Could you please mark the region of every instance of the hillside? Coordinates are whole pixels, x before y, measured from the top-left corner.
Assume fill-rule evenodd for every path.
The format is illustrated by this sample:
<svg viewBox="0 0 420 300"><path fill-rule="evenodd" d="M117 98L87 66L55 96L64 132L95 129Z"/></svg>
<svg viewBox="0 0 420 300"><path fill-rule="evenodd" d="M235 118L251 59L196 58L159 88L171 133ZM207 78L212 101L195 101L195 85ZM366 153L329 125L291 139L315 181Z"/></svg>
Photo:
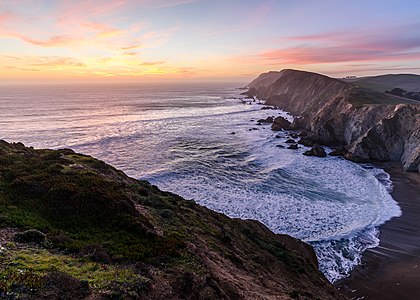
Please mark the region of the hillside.
<svg viewBox="0 0 420 300"><path fill-rule="evenodd" d="M355 161L363 162L370 161L401 161L405 171L420 171L420 102L378 92L336 79L310 72L291 70L284 70L277 73L277 80L273 80L273 73L265 73L249 84L248 95L257 97L266 101L266 104L279 107L297 116L292 127L296 129L304 129L308 134L307 138L319 143L327 145L345 145L347 153L346 157Z"/></svg>
<svg viewBox="0 0 420 300"><path fill-rule="evenodd" d="M313 249L308 245L288 236L274 234L258 221L232 219L186 200L174 194L162 191L146 182L127 177L124 173L92 157L75 153L71 150L36 150L19 143L11 144L0 140L0 298L17 299L342 299L317 269L317 262Z"/></svg>
<svg viewBox="0 0 420 300"><path fill-rule="evenodd" d="M410 74L386 74L388 75L383 75L368 77L357 78L350 81L360 86L381 92L389 91L395 88L400 88L406 91L411 92L420 92L420 75Z"/></svg>

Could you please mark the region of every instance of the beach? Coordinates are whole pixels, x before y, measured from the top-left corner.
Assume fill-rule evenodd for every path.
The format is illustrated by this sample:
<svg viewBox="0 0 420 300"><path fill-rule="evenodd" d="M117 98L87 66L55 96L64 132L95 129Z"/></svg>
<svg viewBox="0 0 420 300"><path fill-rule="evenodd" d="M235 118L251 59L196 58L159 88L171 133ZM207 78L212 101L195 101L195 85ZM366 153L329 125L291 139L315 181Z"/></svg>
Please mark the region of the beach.
<svg viewBox="0 0 420 300"><path fill-rule="evenodd" d="M379 299L383 300L392 299L402 300L407 299L420 299L420 178L420 174L404 172L398 163L387 163L380 166L391 175L391 179L394 185L392 195L401 207L402 215L387 222L380 227L380 243L378 247L366 251L363 256L361 265L355 268L350 277L336 283L336 287L344 294L352 299Z"/></svg>

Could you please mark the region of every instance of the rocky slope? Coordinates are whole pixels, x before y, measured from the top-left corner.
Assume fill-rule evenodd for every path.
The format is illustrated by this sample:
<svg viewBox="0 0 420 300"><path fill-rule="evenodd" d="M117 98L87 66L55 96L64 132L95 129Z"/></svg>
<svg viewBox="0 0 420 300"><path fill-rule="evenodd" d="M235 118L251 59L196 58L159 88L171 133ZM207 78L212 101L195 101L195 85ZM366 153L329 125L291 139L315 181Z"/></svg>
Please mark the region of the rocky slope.
<svg viewBox="0 0 420 300"><path fill-rule="evenodd" d="M266 104L276 106L297 116L291 128L307 130L309 138L326 145L345 145L347 152L346 157L355 161L363 162L370 161L400 161L405 171L420 171L420 106L417 101L396 97L392 95L378 92L315 73L292 70L284 70L280 72L263 73L249 84L247 94L265 100Z"/></svg>
<svg viewBox="0 0 420 300"><path fill-rule="evenodd" d="M71 150L35 150L18 143L13 145L0 140L0 298L17 299L342 299L317 268L317 261L313 250L309 245L285 235L274 234L258 221L232 219L207 209L171 193L164 192L146 182L127 177L124 173L92 157L75 153Z"/></svg>

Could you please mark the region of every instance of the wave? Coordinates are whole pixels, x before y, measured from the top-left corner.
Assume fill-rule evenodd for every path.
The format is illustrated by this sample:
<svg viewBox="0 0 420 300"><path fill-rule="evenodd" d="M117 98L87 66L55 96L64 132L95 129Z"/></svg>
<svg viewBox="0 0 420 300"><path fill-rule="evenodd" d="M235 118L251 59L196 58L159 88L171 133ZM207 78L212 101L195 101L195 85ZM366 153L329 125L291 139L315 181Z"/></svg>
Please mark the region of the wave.
<svg viewBox="0 0 420 300"><path fill-rule="evenodd" d="M366 165L362 166L336 157L319 158L302 156L304 148L294 151L275 147L280 143L284 143L287 138L287 132L283 132L284 138L275 138L276 134L267 128L248 133L249 122L237 122L234 127L241 142L219 142L204 138L198 141L191 137L191 142L181 140L172 150L178 153L180 159L168 164L166 171L156 173L147 178L162 188L178 193L188 199L192 199L209 208L233 217L259 220L274 232L288 234L312 244L317 254L321 270L332 283L346 276L360 261L362 253L367 249L378 245L378 226L390 219L401 214L400 209L389 193L389 189L392 184L387 173L380 169ZM271 112L246 112L256 118L265 117ZM188 157L182 155L188 147Z"/></svg>

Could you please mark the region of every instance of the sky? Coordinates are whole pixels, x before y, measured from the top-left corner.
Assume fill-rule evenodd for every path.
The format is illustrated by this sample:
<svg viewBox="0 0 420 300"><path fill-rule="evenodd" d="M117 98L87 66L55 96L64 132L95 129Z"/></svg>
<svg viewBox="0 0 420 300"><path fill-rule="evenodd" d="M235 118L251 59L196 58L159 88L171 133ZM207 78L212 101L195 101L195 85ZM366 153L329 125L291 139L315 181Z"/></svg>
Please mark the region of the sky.
<svg viewBox="0 0 420 300"><path fill-rule="evenodd" d="M363 76L390 73L420 73L420 1L368 0L361 1L313 0L140 0L66 0L60 1L0 0L0 82L51 82L72 81L79 82L102 81L106 82L173 81L248 81L265 71L291 68L312 71L335 77L351 75Z"/></svg>

